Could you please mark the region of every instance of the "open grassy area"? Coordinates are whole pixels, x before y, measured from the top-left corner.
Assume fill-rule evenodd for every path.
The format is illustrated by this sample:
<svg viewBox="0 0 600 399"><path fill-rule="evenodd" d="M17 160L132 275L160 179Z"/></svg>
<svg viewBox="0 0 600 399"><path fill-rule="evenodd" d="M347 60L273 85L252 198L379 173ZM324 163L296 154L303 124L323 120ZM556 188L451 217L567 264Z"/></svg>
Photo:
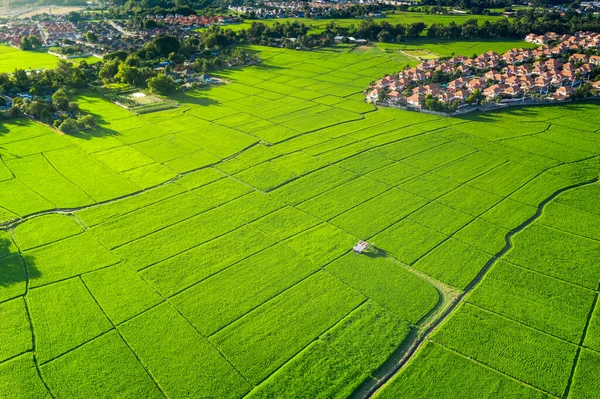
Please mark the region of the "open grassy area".
<svg viewBox="0 0 600 399"><path fill-rule="evenodd" d="M401 53L372 48L364 51L343 47L306 52L248 46L264 60L260 65L218 73L230 83L175 95L180 107L138 116L89 91L75 100L100 123L96 129L66 136L26 119L3 120L0 129L0 222L0 280L0 391L4 397L92 398L96 397L343 398L381 376L380 366L429 326L446 306L471 283L503 247L508 233L535 215L539 205L559 190L600 176L600 108L594 102L524 108L453 118L389 109L377 109L362 100L367 83L412 61ZM564 192L547 204L541 217L512 237L513 248L489 269L479 284L435 331L413 359L379 394L384 398L511 397L594 397L600 345L599 268L600 187L597 183ZM367 255L352 254L351 247L364 238L377 248ZM470 43L501 52L508 42ZM437 51L474 51L463 41Z"/></svg>
<svg viewBox="0 0 600 399"><path fill-rule="evenodd" d="M441 57L446 57L462 55L470 57L474 54L480 54L491 50L496 52L501 53L513 48L535 48L533 44L517 40L496 40L480 41L472 40L455 41L440 39L433 39L422 38L418 39L407 40L406 43L376 43L375 46L387 52L403 52L411 57L427 59Z"/></svg>
<svg viewBox="0 0 600 399"><path fill-rule="evenodd" d="M36 69L55 68L57 61L57 57L49 54L44 50L24 51L5 45L0 45L0 72L12 72L16 69L20 69L31 70Z"/></svg>
<svg viewBox="0 0 600 399"><path fill-rule="evenodd" d="M394 14L390 14L383 18L374 19L379 22L385 21L393 25L398 24L409 24L421 22L430 25L435 23L446 25L451 22L462 23L470 19L477 19L480 24L487 20L492 21L502 17L496 16L470 15L441 15L410 12L397 12ZM353 25L357 26L361 23L362 19L358 18L336 19L287 18L281 19L245 20L243 23L227 25L225 29L231 29L235 31L249 28L253 22L261 22L268 26L278 22L280 23L293 22L303 23L311 28L309 33L318 33L324 30L326 26L332 22L339 26L346 27Z"/></svg>

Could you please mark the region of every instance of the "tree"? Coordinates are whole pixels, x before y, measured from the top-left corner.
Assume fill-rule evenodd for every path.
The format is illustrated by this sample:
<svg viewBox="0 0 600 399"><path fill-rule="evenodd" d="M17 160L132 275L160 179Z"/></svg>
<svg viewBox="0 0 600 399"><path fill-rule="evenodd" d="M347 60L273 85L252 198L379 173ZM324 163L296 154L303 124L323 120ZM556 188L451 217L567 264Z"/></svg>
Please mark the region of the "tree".
<svg viewBox="0 0 600 399"><path fill-rule="evenodd" d="M422 22L420 22L416 23L410 24L407 30L407 36L412 38L420 36L423 31L427 28L426 24Z"/></svg>
<svg viewBox="0 0 600 399"><path fill-rule="evenodd" d="M42 43L38 37L34 35L30 35L28 39L32 47L33 48L37 48L43 45L42 44Z"/></svg>
<svg viewBox="0 0 600 399"><path fill-rule="evenodd" d="M92 115L86 115L79 117L77 120L77 124L80 130L81 129L92 128L96 126L96 124L95 120Z"/></svg>
<svg viewBox="0 0 600 399"><path fill-rule="evenodd" d="M378 96L377 97L377 101L381 103L385 101L389 98L389 92L387 88L385 88L380 91Z"/></svg>
<svg viewBox="0 0 600 399"><path fill-rule="evenodd" d="M476 103L477 105L485 98L484 96L479 89L475 89L466 99L466 102L470 104Z"/></svg>
<svg viewBox="0 0 600 399"><path fill-rule="evenodd" d="M151 19L146 19L143 24L144 29L152 29L156 27L157 27L157 22Z"/></svg>
<svg viewBox="0 0 600 399"><path fill-rule="evenodd" d="M429 38L437 38L440 32L440 27L436 24L432 24L429 28L426 33L426 36Z"/></svg>
<svg viewBox="0 0 600 399"><path fill-rule="evenodd" d="M79 126L76 120L75 120L71 118L66 118L59 126L59 130L65 133L71 133L75 132L79 130Z"/></svg>
<svg viewBox="0 0 600 399"><path fill-rule="evenodd" d="M22 69L16 69L12 75L11 82L14 88L19 91L27 91L30 85L30 81L29 77L26 72Z"/></svg>
<svg viewBox="0 0 600 399"><path fill-rule="evenodd" d="M19 107L14 105L6 112L6 115L9 117L16 117L21 115L21 111Z"/></svg>
<svg viewBox="0 0 600 399"><path fill-rule="evenodd" d="M68 13L65 18L70 22L71 22L75 23L80 21L82 18L81 14L77 12L73 11L72 11Z"/></svg>
<svg viewBox="0 0 600 399"><path fill-rule="evenodd" d="M589 83L585 83L581 85L570 95L571 99L575 100L579 100L588 97L592 96L592 87Z"/></svg>
<svg viewBox="0 0 600 399"><path fill-rule="evenodd" d="M117 50L119 51L112 52L107 54L103 56L103 60L106 61L116 59L123 61L125 61L129 55L128 51L122 50Z"/></svg>
<svg viewBox="0 0 600 399"><path fill-rule="evenodd" d="M68 111L69 107L69 99L64 90L62 89L58 89L52 96L52 103L57 110L64 111Z"/></svg>
<svg viewBox="0 0 600 399"><path fill-rule="evenodd" d="M85 35L86 40L89 42L96 42L98 39L97 35L94 32L88 31Z"/></svg>
<svg viewBox="0 0 600 399"><path fill-rule="evenodd" d="M161 56L165 57L174 52L176 53L180 49L180 45L179 40L175 37L163 35L157 37L150 43L150 47L151 47Z"/></svg>
<svg viewBox="0 0 600 399"><path fill-rule="evenodd" d="M121 62L119 58L115 58L104 62L98 73L99 77L106 83L111 82L114 78L117 73L118 73Z"/></svg>
<svg viewBox="0 0 600 399"><path fill-rule="evenodd" d="M29 37L24 36L22 37L21 37L19 46L20 48L21 49L25 51L32 50L33 48L33 47L29 38Z"/></svg>
<svg viewBox="0 0 600 399"><path fill-rule="evenodd" d="M377 40L380 42L391 42L392 40L392 36L389 31L385 30L382 30L377 36Z"/></svg>
<svg viewBox="0 0 600 399"><path fill-rule="evenodd" d="M175 90L175 83L173 79L163 74L161 74L148 80L147 84L151 92L156 94L163 95L167 95L171 93Z"/></svg>
<svg viewBox="0 0 600 399"><path fill-rule="evenodd" d="M140 68L130 66L124 63L121 63L118 68L118 72L115 76L115 79L123 83L129 84L133 86L144 87L146 82L141 72Z"/></svg>

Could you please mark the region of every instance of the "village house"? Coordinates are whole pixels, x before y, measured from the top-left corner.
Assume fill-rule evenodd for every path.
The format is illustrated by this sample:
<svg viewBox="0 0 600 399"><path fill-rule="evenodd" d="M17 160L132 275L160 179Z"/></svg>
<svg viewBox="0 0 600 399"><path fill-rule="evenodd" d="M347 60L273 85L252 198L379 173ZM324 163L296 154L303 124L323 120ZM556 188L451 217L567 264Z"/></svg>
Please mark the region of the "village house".
<svg viewBox="0 0 600 399"><path fill-rule="evenodd" d="M563 101L569 98L570 93L571 94L573 90L571 87L567 87L563 86L563 87L558 88L556 92L552 95L552 98L558 101Z"/></svg>
<svg viewBox="0 0 600 399"><path fill-rule="evenodd" d="M488 87L483 90L483 94L486 98L491 99L493 99L499 96L505 91L506 87L505 85L501 84L495 84L493 85Z"/></svg>
<svg viewBox="0 0 600 399"><path fill-rule="evenodd" d="M388 97L390 100L391 101L397 103L404 100L404 96L400 93L397 91L392 91L388 93Z"/></svg>
<svg viewBox="0 0 600 399"><path fill-rule="evenodd" d="M419 94L414 94L406 98L406 102L410 105L414 106L418 108L422 108L424 104L424 96Z"/></svg>

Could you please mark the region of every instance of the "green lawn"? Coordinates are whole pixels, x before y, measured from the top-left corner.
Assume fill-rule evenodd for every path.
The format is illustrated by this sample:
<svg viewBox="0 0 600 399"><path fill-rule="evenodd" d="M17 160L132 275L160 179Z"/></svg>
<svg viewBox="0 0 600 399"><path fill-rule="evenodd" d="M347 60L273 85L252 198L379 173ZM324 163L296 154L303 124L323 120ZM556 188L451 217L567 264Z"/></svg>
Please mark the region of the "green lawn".
<svg viewBox="0 0 600 399"><path fill-rule="evenodd" d="M55 67L57 61L57 57L49 54L44 50L24 51L5 45L0 45L0 72L12 72L16 69L23 69L27 70L52 68Z"/></svg>
<svg viewBox="0 0 600 399"><path fill-rule="evenodd" d="M375 19L376 22L386 21L391 24L409 24L421 22L430 25L435 23L447 25L451 22L462 23L470 19L476 19L481 23L486 20L493 21L502 17L496 16L468 15L441 15L420 13L408 12L396 12L398 13L388 15L384 18ZM227 25L225 29L231 29L235 31L249 28L253 22L261 22L268 26L278 22L283 24L287 22L293 23L294 22L303 23L311 28L309 33L318 33L324 30L326 26L332 22L339 26L348 27L352 25L357 26L361 23L362 19L358 18L338 19L323 19L301 18L285 18L281 19L245 20L243 23Z"/></svg>

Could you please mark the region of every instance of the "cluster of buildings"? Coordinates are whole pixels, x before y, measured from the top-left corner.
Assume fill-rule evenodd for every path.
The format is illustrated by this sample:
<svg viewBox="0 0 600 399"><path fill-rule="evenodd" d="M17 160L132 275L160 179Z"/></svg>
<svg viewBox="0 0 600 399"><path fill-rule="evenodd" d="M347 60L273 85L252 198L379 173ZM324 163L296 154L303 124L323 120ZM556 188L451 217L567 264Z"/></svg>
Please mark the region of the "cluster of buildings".
<svg viewBox="0 0 600 399"><path fill-rule="evenodd" d="M353 2L349 1L332 2L322 1L300 2L302 1L269 1L261 2L259 6L249 6L245 5L237 6L231 5L227 8L232 11L252 16L259 19L288 18L314 18L318 19L323 18L334 12L342 10L353 6L357 4L378 4L378 1L369 2L357 1ZM381 18L385 16L380 12L373 12L360 17L366 17Z"/></svg>
<svg viewBox="0 0 600 399"><path fill-rule="evenodd" d="M38 38L43 46L53 46L63 39L75 40L82 37L80 27L73 23L64 20L52 21L38 21L26 19L24 20L8 20L4 23L0 25L0 42L15 46L19 46L22 37L27 37L34 36Z"/></svg>
<svg viewBox="0 0 600 399"><path fill-rule="evenodd" d="M0 42L10 45L19 47L22 37L34 36L42 41L42 33L37 23L33 23L15 20L16 21L8 21L1 25L0 26Z"/></svg>
<svg viewBox="0 0 600 399"><path fill-rule="evenodd" d="M143 47L148 41L161 34L166 34L178 37L187 37L184 35L192 35L194 29L215 25L221 25L238 22L236 16L199 16L195 15L185 16L178 14L169 14L165 15L148 15L147 18L157 22L156 26L148 28L141 28L132 21L103 20L83 20L76 23L69 22L62 16L56 16L49 19L40 20L28 19L10 19L0 20L0 43L4 43L12 46L19 47L22 37L36 36L45 47L64 46L77 46L81 48L80 54L90 54L101 56L107 53L122 50L132 51ZM86 39L87 32L93 33L97 39L91 42Z"/></svg>
<svg viewBox="0 0 600 399"><path fill-rule="evenodd" d="M259 7L251 6L236 6L232 5L228 6L228 9L235 12L253 16L254 17L260 19L289 18L304 18L306 15L302 2L282 2L280 3L276 2L274 3L267 3L263 4Z"/></svg>
<svg viewBox="0 0 600 399"><path fill-rule="evenodd" d="M185 30L197 29L199 28L208 27L212 25L222 25L239 22L237 18L230 16L208 16L192 15L186 16L179 14L154 15L150 14L145 17L158 23L162 23L176 25Z"/></svg>
<svg viewBox="0 0 600 399"><path fill-rule="evenodd" d="M535 49L512 49L503 54L491 51L472 58L459 56L443 60L427 60L415 67L407 69L395 75L389 75L375 82L367 91L366 98L369 102L384 102L418 108L424 108L427 99L433 99L446 104L453 103L464 104L471 95L477 92L479 96L489 102L510 102L516 99L540 98L559 101L567 100L575 89L585 81L589 81L596 68L600 66L600 33L579 32L574 35L558 35L550 32L542 36L531 34L527 36L526 41L542 45ZM590 82L594 90L600 90L600 81Z"/></svg>
<svg viewBox="0 0 600 399"><path fill-rule="evenodd" d="M28 37L33 36L37 37L44 46L54 46L59 40L66 39L76 40L79 37L77 25L67 21L42 21L20 20L11 20L0 26L0 41L13 46L19 46L22 37Z"/></svg>
<svg viewBox="0 0 600 399"><path fill-rule="evenodd" d="M60 40L67 39L73 40L80 38L78 29L75 24L67 21L62 22L48 21L43 21L38 24L44 45L49 46L56 45Z"/></svg>

